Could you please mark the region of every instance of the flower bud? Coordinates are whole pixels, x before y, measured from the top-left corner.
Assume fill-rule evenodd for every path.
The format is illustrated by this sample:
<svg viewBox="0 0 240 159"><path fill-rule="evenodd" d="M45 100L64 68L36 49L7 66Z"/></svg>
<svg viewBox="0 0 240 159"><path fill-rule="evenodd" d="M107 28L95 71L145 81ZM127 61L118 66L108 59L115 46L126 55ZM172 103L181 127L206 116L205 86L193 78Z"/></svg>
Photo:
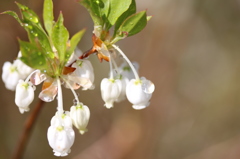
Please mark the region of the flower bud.
<svg viewBox="0 0 240 159"><path fill-rule="evenodd" d="M16 105L19 107L19 112L23 114L25 112L29 111L29 106L32 102L34 98L34 88L31 82L26 82L22 80L19 80L19 81L16 87L15 100Z"/></svg>
<svg viewBox="0 0 240 159"><path fill-rule="evenodd" d="M114 101L116 101L120 95L121 94L122 86L121 81L119 80L110 79L104 78L101 82L101 92L102 98L105 102L105 103L104 107L105 106L108 108L112 108L113 106Z"/></svg>
<svg viewBox="0 0 240 159"><path fill-rule="evenodd" d="M86 127L87 127L90 116L90 112L88 107L84 105L80 104L76 106L72 106L70 110L70 116L72 119L73 125L79 130L80 134L84 134L87 130Z"/></svg>

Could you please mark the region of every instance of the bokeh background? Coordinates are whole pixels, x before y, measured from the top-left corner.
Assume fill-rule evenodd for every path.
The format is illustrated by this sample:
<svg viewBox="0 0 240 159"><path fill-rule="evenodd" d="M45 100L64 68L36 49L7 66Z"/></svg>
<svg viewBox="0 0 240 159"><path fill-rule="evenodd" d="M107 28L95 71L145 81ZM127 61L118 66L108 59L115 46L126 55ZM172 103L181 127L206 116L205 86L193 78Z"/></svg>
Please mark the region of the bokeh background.
<svg viewBox="0 0 240 159"><path fill-rule="evenodd" d="M144 76L155 83L156 89L152 97L150 107L139 111L131 109L131 104L127 101L115 104L114 108L109 110L104 108L99 89L101 79L108 76L109 66L106 62L100 63L95 56L89 57L95 69L95 90L89 91L79 91L81 101L91 109L91 117L88 127L89 131L83 135L76 133L76 139L71 152L66 158L83 159L227 159L240 159L240 153L240 53L240 0L136 0L138 11L146 9L149 15L153 15L146 28L141 33L117 43L132 61L137 61L140 65L140 76ZM0 159L6 159L10 158L21 133L24 122L30 113L20 114L14 102L14 92L5 89L3 82L0 83ZM62 10L65 20L65 25L72 35L83 27L88 29L79 45L80 49L84 51L91 47L91 37L93 25L87 10L73 0L54 0L55 18ZM35 125L23 158L28 159L40 159L44 158L53 159L58 158L53 155L52 150L48 145L46 133L49 126L51 117L55 114L57 102L45 104ZM27 40L26 33L14 19L7 15L0 15L0 66L6 61L12 61L16 58L19 48L17 37L23 40ZM43 0L17 0L31 8L41 17ZM0 12L7 10L13 10L19 12L13 0L0 0ZM69 90L64 90L64 107L67 111L72 104L73 97ZM31 107L31 111L38 101L37 96L41 88L37 87L36 97Z"/></svg>

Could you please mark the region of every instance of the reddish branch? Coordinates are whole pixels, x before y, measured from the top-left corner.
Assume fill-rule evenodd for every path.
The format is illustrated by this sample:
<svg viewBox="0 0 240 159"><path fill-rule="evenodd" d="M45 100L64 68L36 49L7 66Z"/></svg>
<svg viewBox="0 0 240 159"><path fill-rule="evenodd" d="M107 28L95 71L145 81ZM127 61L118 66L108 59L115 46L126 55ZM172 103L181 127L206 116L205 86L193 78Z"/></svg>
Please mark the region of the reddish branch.
<svg viewBox="0 0 240 159"><path fill-rule="evenodd" d="M33 126L35 123L42 107L44 103L43 101L39 99L39 101L32 112L29 116L25 122L23 131L18 142L16 147L14 151L12 159L21 159L22 157L27 144L30 137L30 136Z"/></svg>

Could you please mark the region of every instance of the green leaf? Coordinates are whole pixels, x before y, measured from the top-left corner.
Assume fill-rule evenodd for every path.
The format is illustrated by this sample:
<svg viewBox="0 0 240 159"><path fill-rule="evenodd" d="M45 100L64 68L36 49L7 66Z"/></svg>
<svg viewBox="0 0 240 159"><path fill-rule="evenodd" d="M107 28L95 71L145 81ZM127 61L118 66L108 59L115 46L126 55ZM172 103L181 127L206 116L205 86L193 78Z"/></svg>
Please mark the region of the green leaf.
<svg viewBox="0 0 240 159"><path fill-rule="evenodd" d="M69 34L67 30L63 24L64 19L63 18L62 13L60 13L58 20L54 26L53 29L52 36L52 40L55 47L57 49L59 58L61 63L63 62L64 64L65 60L65 56L67 44L67 42L69 38Z"/></svg>
<svg viewBox="0 0 240 159"><path fill-rule="evenodd" d="M53 22L54 18L53 13L53 4L52 0L44 0L43 15L44 24L45 28L50 36L52 35Z"/></svg>
<svg viewBox="0 0 240 159"><path fill-rule="evenodd" d="M23 22L31 22L36 24L39 25L40 28L41 26L40 22L39 24L39 19L37 15L34 11L30 9L26 6L16 2L16 3L18 6L21 12L23 20Z"/></svg>
<svg viewBox="0 0 240 159"><path fill-rule="evenodd" d="M126 34L127 36L131 36L138 33L139 32L146 26L147 22L147 18L146 11L142 11L132 15L125 20L119 28L118 33L118 35L123 36L123 34Z"/></svg>
<svg viewBox="0 0 240 159"><path fill-rule="evenodd" d="M17 12L11 11L6 11L1 13L2 14L7 14L12 16L19 22L22 27L23 25L22 20L20 19L16 13Z"/></svg>
<svg viewBox="0 0 240 159"><path fill-rule="evenodd" d="M123 13L118 19L115 25L114 36L112 37L115 37L117 31L126 18L127 18L132 15L136 13L136 5L135 0L132 0L131 4L128 9L128 10Z"/></svg>
<svg viewBox="0 0 240 159"><path fill-rule="evenodd" d="M110 0L110 9L109 14L107 18L108 18L110 24L112 25L116 24L115 23L122 14L127 10L128 10L129 7L132 1L133 0Z"/></svg>
<svg viewBox="0 0 240 159"><path fill-rule="evenodd" d="M99 6L103 3L100 3L103 1L99 0L81 0L80 3L82 5L87 9L91 16L93 20L95 26L101 25L102 27L103 23L103 22L101 18L101 14Z"/></svg>
<svg viewBox="0 0 240 159"><path fill-rule="evenodd" d="M30 22L31 23L24 23L24 27L28 33L28 36L31 43L35 43L40 45L42 49L44 49L46 56L47 56L52 59L54 58L54 53L52 52L52 48L50 44L49 40L45 32L38 26Z"/></svg>
<svg viewBox="0 0 240 159"><path fill-rule="evenodd" d="M28 42L26 42L19 40L20 48L22 55L22 57L20 58L24 63L30 67L35 68L35 69L46 70L48 67L45 57L41 50L36 46L35 45Z"/></svg>
<svg viewBox="0 0 240 159"><path fill-rule="evenodd" d="M78 32L74 35L73 36L70 41L70 45L67 49L67 52L65 58L66 63L71 56L75 49L77 45L81 39L86 30L87 29L82 29L82 30Z"/></svg>

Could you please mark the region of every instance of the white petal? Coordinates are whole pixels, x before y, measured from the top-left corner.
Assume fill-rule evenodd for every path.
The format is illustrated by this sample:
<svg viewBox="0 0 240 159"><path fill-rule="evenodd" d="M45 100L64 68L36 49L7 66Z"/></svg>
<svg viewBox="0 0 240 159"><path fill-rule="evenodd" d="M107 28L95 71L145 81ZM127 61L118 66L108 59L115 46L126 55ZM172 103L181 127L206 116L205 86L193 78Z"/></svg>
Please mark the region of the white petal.
<svg viewBox="0 0 240 159"><path fill-rule="evenodd" d="M9 62L5 62L2 69L2 79L5 84L5 87L10 90L14 91L16 88L16 86L20 78L20 74L17 72L17 68Z"/></svg>
<svg viewBox="0 0 240 159"><path fill-rule="evenodd" d="M88 107L84 105L80 105L76 106L72 106L70 110L70 117L72 118L73 124L79 131L82 135L83 134L87 131L86 127L87 127L90 116L90 112Z"/></svg>
<svg viewBox="0 0 240 159"><path fill-rule="evenodd" d="M134 79L132 79L128 84L126 88L126 95L130 103L131 102L133 104L133 108L136 109L142 109L148 106L149 105L149 101L151 98L152 94L150 93L145 93L142 88L142 84L141 82Z"/></svg>
<svg viewBox="0 0 240 159"><path fill-rule="evenodd" d="M19 83L17 84L15 96L15 102L17 106L18 106L21 113L23 113L25 111L29 111L29 107L28 107L32 102L34 98L34 88L33 88L31 83L29 82L24 82L23 80L19 80Z"/></svg>
<svg viewBox="0 0 240 159"><path fill-rule="evenodd" d="M108 108L114 107L113 106L114 100L115 102L121 93L121 90L120 85L121 87L121 82L120 80L116 80L104 78L101 82L101 94L102 98L105 102L105 106Z"/></svg>

